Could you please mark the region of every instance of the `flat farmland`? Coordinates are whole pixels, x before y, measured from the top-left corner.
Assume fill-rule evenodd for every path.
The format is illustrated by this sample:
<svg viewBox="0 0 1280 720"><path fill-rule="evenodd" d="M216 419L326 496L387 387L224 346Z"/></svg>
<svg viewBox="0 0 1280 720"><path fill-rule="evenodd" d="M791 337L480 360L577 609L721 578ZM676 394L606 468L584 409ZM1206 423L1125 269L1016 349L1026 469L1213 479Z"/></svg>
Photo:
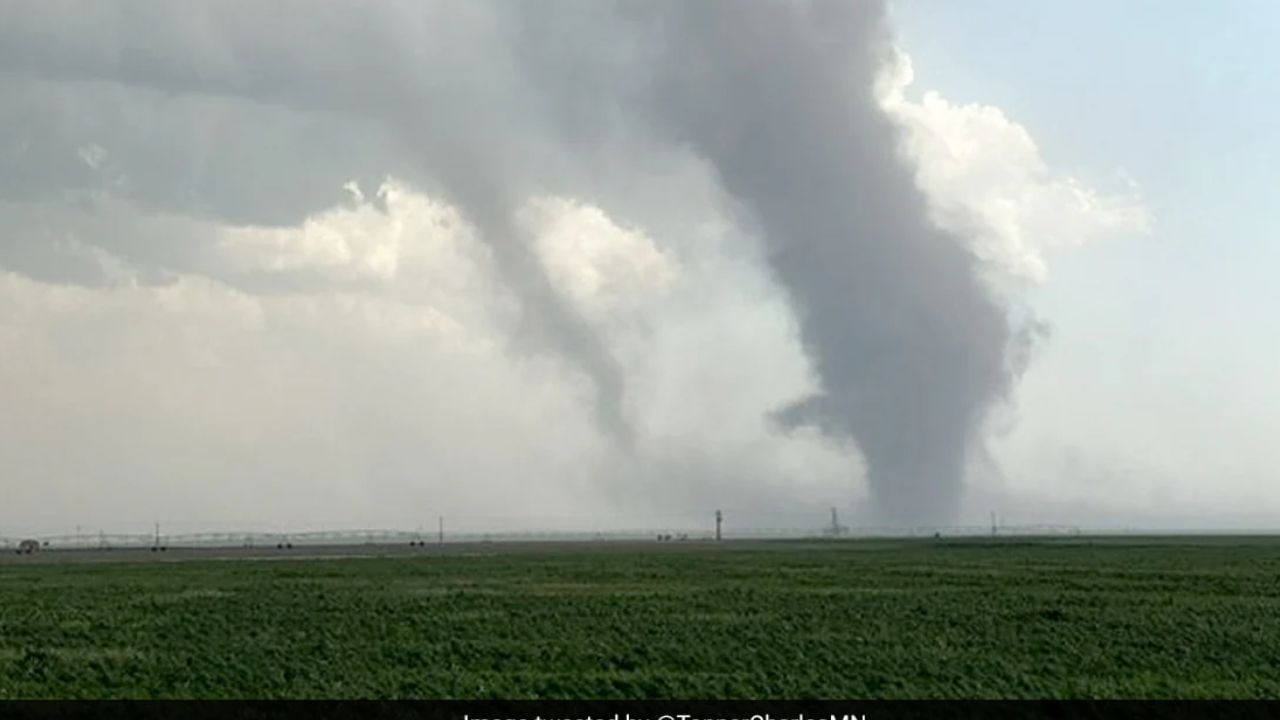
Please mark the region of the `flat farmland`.
<svg viewBox="0 0 1280 720"><path fill-rule="evenodd" d="M413 549L361 547L285 551L52 552L0 561L0 698L216 698L409 697L494 698L1127 697L1280 697L1280 541L1269 537L1083 538L1066 539L778 541L774 542L461 544Z"/></svg>

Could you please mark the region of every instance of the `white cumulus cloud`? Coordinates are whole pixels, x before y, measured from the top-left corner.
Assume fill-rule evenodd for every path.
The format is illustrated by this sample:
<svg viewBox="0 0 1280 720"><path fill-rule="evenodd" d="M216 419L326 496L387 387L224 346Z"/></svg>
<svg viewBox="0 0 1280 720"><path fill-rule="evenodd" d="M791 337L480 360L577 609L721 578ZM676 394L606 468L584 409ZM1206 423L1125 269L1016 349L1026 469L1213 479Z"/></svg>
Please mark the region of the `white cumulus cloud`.
<svg viewBox="0 0 1280 720"><path fill-rule="evenodd" d="M918 101L907 96L915 78L910 57L899 50L882 71L876 90L881 107L902 127L902 149L916 165L917 182L928 198L933 222L968 239L977 255L999 270L1019 278L1041 281L1047 276L1050 253L1056 249L1074 247L1109 237L1148 231L1151 217L1131 180L1125 193L1109 194L1098 191L1077 178L1049 168L1027 128L1008 118L999 107L975 103L954 104L935 91L925 91Z"/></svg>

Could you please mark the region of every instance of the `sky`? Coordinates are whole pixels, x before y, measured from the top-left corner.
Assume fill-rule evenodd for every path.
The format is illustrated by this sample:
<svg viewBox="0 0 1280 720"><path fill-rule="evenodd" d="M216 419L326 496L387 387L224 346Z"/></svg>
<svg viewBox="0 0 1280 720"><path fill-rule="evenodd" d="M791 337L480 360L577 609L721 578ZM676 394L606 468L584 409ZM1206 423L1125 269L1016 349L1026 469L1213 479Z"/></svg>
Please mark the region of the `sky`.
<svg viewBox="0 0 1280 720"><path fill-rule="evenodd" d="M856 525L888 527L1039 523L1104 528L1271 528L1280 512L1279 453L1268 432L1280 422L1280 290L1270 280L1280 252L1267 194L1280 185L1276 32L1280 13L1271 3L925 2L724 6L476 3L328 3L299 14L289 4L0 4L0 511L0 537L94 528L145 533L158 520L175 531L433 526L438 514L475 529L697 527L718 507L745 527L818 527L834 506Z"/></svg>
<svg viewBox="0 0 1280 720"><path fill-rule="evenodd" d="M996 105L1031 131L1047 162L1103 186L1132 178L1150 215L1150 232L1121 236L1055 255L1045 281L1027 295L1052 332L1021 385L1015 429L998 446L1009 485L1019 484L1052 501L1049 513L1064 512L1063 503L1076 502L1083 513L1119 524L1201 527L1230 526L1272 527L1276 515L1280 461L1272 440L1280 381L1280 292L1273 279L1280 257L1280 219L1269 208L1280 178L1280 89L1273 81L1280 69L1280 54L1269 40L1280 26L1280 11L1272 3L1239 0L1206 6L1159 3L978 3L901 2L892 7L900 43L912 53L921 86L937 89L956 101Z"/></svg>

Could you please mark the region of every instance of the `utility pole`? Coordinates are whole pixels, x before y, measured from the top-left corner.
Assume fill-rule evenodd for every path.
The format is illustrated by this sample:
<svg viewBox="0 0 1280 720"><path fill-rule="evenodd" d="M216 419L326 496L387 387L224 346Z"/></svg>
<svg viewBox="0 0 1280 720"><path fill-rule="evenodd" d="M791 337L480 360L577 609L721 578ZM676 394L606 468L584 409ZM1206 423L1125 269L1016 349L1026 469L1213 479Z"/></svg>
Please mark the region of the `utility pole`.
<svg viewBox="0 0 1280 720"><path fill-rule="evenodd" d="M996 514L993 510L991 513L991 533L992 537L997 536L998 530L997 518Z"/></svg>
<svg viewBox="0 0 1280 720"><path fill-rule="evenodd" d="M831 507L831 532L833 537L839 537L841 530L838 519L838 512L836 507Z"/></svg>
<svg viewBox="0 0 1280 720"><path fill-rule="evenodd" d="M155 524L154 546L158 549L160 545L160 525L157 521Z"/></svg>
<svg viewBox="0 0 1280 720"><path fill-rule="evenodd" d="M722 537L722 527L723 515L721 510L716 510L715 517L716 526L715 537L716 541L721 541Z"/></svg>
<svg viewBox="0 0 1280 720"><path fill-rule="evenodd" d="M444 542L444 518L442 515L438 517L438 543L442 545Z"/></svg>

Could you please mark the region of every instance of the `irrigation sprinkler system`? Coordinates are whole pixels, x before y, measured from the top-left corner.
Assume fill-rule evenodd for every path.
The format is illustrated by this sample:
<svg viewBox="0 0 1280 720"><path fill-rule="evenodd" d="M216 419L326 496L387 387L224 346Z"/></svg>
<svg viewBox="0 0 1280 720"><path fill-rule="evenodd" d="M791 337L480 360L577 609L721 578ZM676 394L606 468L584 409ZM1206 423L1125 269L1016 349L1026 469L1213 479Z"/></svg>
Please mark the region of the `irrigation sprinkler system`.
<svg viewBox="0 0 1280 720"><path fill-rule="evenodd" d="M670 542L746 539L895 538L974 538L997 535L1013 537L1081 535L1081 527L1055 524L927 527L852 526L841 523L834 507L829 522L806 527L730 527L726 513L717 509L703 526L650 527L604 530L572 530L551 528L536 530L489 530L473 528L446 533L445 517L437 517L435 537L429 542L421 529L411 531L385 528L328 529L293 532L239 531L176 533L162 534L159 522L146 533L86 533L79 527L74 533L15 537L0 536L0 549L29 555L44 550L110 550L140 549L163 554L173 548L273 548L282 552L309 546L405 545L422 548L456 542L632 541L651 540Z"/></svg>

